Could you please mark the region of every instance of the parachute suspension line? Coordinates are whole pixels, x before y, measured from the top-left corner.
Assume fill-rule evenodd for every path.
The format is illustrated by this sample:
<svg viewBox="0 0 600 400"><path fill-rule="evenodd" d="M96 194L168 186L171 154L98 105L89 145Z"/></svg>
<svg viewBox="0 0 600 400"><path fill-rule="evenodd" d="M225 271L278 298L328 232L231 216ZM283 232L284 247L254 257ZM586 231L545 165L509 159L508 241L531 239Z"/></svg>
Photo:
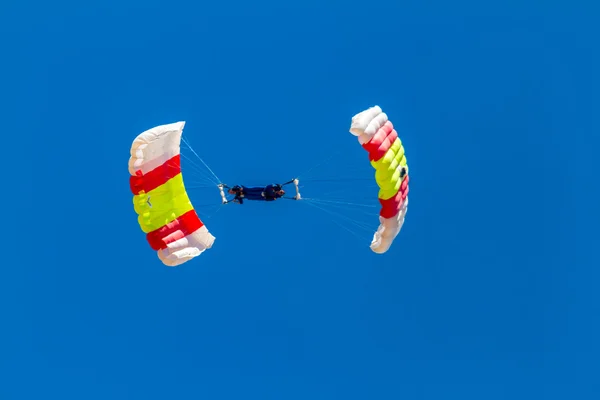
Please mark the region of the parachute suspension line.
<svg viewBox="0 0 600 400"><path fill-rule="evenodd" d="M213 171L207 164L196 152L185 138L182 135L182 140L189 148L193 153L204 165L214 177L217 181L214 183L218 185L221 181L218 177Z"/></svg>
<svg viewBox="0 0 600 400"><path fill-rule="evenodd" d="M301 176L306 176L310 172L316 168L330 161L336 156L340 154L343 150L339 150L331 154L326 158L309 169L298 176L298 178Z"/></svg>
<svg viewBox="0 0 600 400"><path fill-rule="evenodd" d="M224 204L216 204L212 203L214 204L204 204L196 206L195 205L196 213L200 216L202 216L202 219L206 220L209 219L219 212L223 205Z"/></svg>
<svg viewBox="0 0 600 400"><path fill-rule="evenodd" d="M218 205L218 208L211 214L206 217L206 219L210 219L211 218L215 215L222 209L223 205L224 204Z"/></svg>
<svg viewBox="0 0 600 400"><path fill-rule="evenodd" d="M371 181L374 179L371 177L369 178L338 178L318 179L304 179L305 181L314 182L330 182L351 181Z"/></svg>
<svg viewBox="0 0 600 400"><path fill-rule="evenodd" d="M214 184L209 185L205 184L197 184L193 182L192 181L191 185L186 186L186 189L191 190L209 188L214 188Z"/></svg>
<svg viewBox="0 0 600 400"><path fill-rule="evenodd" d="M372 193L366 193L367 188L371 190L371 185L376 188L376 183L371 184L362 185L360 189L363 189L358 193L350 191L345 185L341 188L338 187L333 190L329 190L319 194L322 199L346 201L350 198L351 199L372 200L373 196Z"/></svg>
<svg viewBox="0 0 600 400"><path fill-rule="evenodd" d="M208 165L198 154L193 148L187 140L182 136L182 141L202 163L215 179L216 180L212 180L209 176L205 175L205 179L206 179L214 184L216 184L219 189L222 201L221 206L226 204L230 201L228 201L224 192L224 188L228 185L223 184L219 178L215 173ZM200 170L200 168L192 162L192 166L193 165ZM219 208L213 215L219 211L221 207ZM208 218L213 217L210 215Z"/></svg>
<svg viewBox="0 0 600 400"><path fill-rule="evenodd" d="M190 166L194 171L194 172L198 173L198 178L203 181L201 182L210 183L212 188L213 186L214 188L214 182L212 178L207 172L207 171L197 164L194 160L182 153L181 152L181 156L185 159L190 162Z"/></svg>
<svg viewBox="0 0 600 400"><path fill-rule="evenodd" d="M350 233L362 242L368 242L368 238L361 234L360 234L344 225L332 218L331 217L331 221L342 228ZM315 204L311 204L310 202L303 202L309 206L314 207L323 211L326 213L335 215L336 214L326 209ZM369 229L346 217L342 216L343 218L348 220L353 223L360 228L365 229Z"/></svg>
<svg viewBox="0 0 600 400"><path fill-rule="evenodd" d="M367 217L370 219L379 217L379 212L375 212L375 210L366 208L358 208L353 205L341 205L333 204L314 199L308 198L310 199L305 199L306 201L314 204L318 204L324 207L335 209L340 211L340 213L345 212L351 213L356 216L357 215ZM358 222L358 218L353 218ZM370 226L370 222L368 225Z"/></svg>
<svg viewBox="0 0 600 400"><path fill-rule="evenodd" d="M373 232L372 228L369 223L359 221L358 219L347 216L339 212L329 210L325 208L326 204L319 203L312 201L307 201L306 203L313 206L318 208L326 212L331 215L337 216L360 228L370 232Z"/></svg>
<svg viewBox="0 0 600 400"><path fill-rule="evenodd" d="M334 204L347 205L363 207L376 208L380 206L376 205L364 204L350 202L338 201L322 199L312 198L305 198L305 200L312 200L317 202Z"/></svg>

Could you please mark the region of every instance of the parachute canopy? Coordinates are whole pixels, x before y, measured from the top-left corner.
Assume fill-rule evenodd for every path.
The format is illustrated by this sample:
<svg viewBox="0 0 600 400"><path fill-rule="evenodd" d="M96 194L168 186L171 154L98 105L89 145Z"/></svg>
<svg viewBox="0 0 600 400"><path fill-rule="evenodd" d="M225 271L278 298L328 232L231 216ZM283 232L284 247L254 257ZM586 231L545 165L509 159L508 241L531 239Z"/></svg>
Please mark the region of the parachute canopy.
<svg viewBox="0 0 600 400"><path fill-rule="evenodd" d="M385 253L401 230L407 210L408 202L409 181L407 161L402 143L392 123L379 106L374 106L355 115L352 119L350 132L357 137L359 142L368 153L371 164L375 170L375 179L380 189L378 197L381 207L379 219L380 225L375 233L370 247L376 253Z"/></svg>
<svg viewBox="0 0 600 400"><path fill-rule="evenodd" d="M131 156L129 160L130 186L133 195L133 202L141 230L146 233L147 240L151 248L157 251L159 259L167 266L176 266L186 262L212 247L215 238L199 218L191 203L185 188L181 171L180 154L180 143L185 121L158 126L141 133L136 137L131 146Z"/></svg>

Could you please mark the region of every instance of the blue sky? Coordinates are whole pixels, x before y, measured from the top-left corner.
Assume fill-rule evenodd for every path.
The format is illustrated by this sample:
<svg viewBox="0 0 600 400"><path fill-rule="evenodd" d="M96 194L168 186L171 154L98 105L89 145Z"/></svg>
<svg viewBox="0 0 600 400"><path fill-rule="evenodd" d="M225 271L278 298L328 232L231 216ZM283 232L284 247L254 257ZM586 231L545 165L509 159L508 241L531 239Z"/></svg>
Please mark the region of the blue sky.
<svg viewBox="0 0 600 400"><path fill-rule="evenodd" d="M0 395L1 399L262 399L594 399L599 397L598 211L592 209L599 192L593 172L598 143L598 9L590 3L566 2L411 2L352 1L254 2L9 2L0 6L3 56L2 103L4 126L5 204L4 254L1 284ZM163 267L136 224L128 182L127 162L132 138L154 125L187 120L184 137L222 180L230 184L264 184L300 176L305 197L376 205L367 155L348 131L352 115L377 103L392 119L405 145L411 176L410 203L406 223L390 252L380 256L369 251L369 231L345 231L338 223L346 221L312 206L326 203L284 201L204 208L220 200L215 188L201 188L202 174L184 160L184 175L192 200L217 239L214 248L178 269ZM325 209L376 228L378 220L361 209L328 202Z"/></svg>

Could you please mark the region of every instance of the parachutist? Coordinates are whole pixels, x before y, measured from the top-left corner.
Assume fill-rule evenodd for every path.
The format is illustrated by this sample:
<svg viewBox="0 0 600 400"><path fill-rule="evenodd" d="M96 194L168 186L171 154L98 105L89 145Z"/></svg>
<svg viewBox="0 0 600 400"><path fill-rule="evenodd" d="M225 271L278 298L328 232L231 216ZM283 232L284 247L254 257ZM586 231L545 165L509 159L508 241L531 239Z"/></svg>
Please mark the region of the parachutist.
<svg viewBox="0 0 600 400"><path fill-rule="evenodd" d="M282 197L285 193L280 184L271 184L264 187L249 187L237 185L229 189L228 193L235 196L231 201L241 204L243 204L244 199L250 200L267 201L274 201Z"/></svg>

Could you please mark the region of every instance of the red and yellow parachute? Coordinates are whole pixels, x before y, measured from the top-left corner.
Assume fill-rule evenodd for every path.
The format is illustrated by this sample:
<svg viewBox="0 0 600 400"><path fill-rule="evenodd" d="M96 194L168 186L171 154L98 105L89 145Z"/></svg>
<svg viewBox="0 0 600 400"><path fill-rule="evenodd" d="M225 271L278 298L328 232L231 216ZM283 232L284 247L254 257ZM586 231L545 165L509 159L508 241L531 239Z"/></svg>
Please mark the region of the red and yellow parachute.
<svg viewBox="0 0 600 400"><path fill-rule="evenodd" d="M380 189L378 195L381 206L379 221L380 225L375 233L370 247L376 253L385 253L401 230L407 210L408 203L409 179L407 161L402 143L392 123L379 106L374 106L355 115L352 119L350 132L358 138L359 142L368 153L371 164L375 170L375 179Z"/></svg>
<svg viewBox="0 0 600 400"><path fill-rule="evenodd" d="M188 197L183 181L180 162L180 142L185 122L177 122L172 124L157 126L142 133L136 137L131 146L131 156L129 160L130 184L131 190L134 195L133 202L140 227L145 233L150 246L156 250L161 261L168 266L177 266L197 256L212 246L215 239L197 215Z"/></svg>

